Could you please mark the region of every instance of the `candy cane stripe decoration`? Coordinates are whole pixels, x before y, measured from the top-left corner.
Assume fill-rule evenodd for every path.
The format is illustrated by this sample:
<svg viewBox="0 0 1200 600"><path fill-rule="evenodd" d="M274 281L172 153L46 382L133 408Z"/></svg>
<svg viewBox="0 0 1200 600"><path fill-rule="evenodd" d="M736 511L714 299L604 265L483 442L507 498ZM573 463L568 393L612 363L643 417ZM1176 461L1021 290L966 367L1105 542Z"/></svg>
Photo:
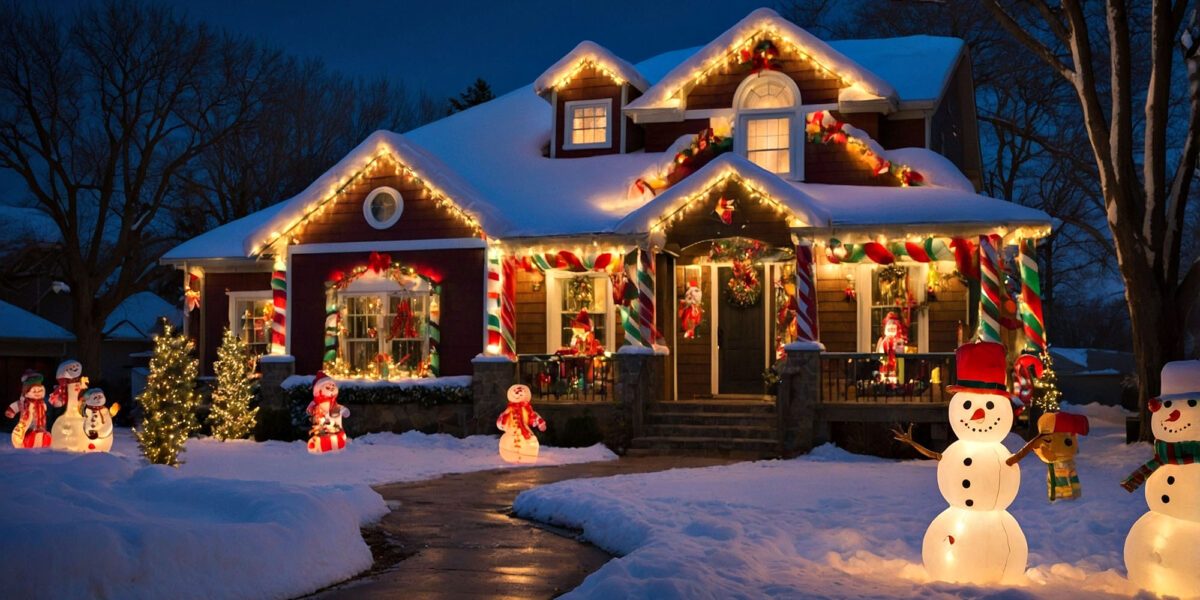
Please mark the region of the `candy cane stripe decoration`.
<svg viewBox="0 0 1200 600"><path fill-rule="evenodd" d="M271 284L273 303L272 338L272 354L284 354L286 350L286 328L287 296L286 265L281 261L276 261L274 270L272 274Z"/></svg>
<svg viewBox="0 0 1200 600"><path fill-rule="evenodd" d="M814 342L818 341L818 330L816 310L816 301L813 270L813 255L812 242L808 240L801 240L796 246L796 298L798 309L797 323L799 330L799 339Z"/></svg>
<svg viewBox="0 0 1200 600"><path fill-rule="evenodd" d="M979 241L979 248L981 279L981 294L979 308L979 324L977 334L979 340L987 342L1000 342L1000 325L1001 285L999 263L998 236L981 235Z"/></svg>
<svg viewBox="0 0 1200 600"><path fill-rule="evenodd" d="M510 358L516 358L515 335L516 320L515 313L515 301L516 267L517 259L509 257L504 260L502 266L500 321L501 353Z"/></svg>
<svg viewBox="0 0 1200 600"><path fill-rule="evenodd" d="M336 302L333 298L333 294L331 292L328 297L324 333L324 348L323 361L328 367L337 360L337 355L340 319L340 313Z"/></svg>
<svg viewBox="0 0 1200 600"><path fill-rule="evenodd" d="M639 248L638 253L637 285L638 289L637 311L639 324L642 335L643 346L651 347L655 339L655 307L654 303L655 281L655 272L652 254Z"/></svg>
<svg viewBox="0 0 1200 600"><path fill-rule="evenodd" d="M1036 239L1022 239L1019 245L1019 258L1022 288L1021 293L1021 318L1027 346L1040 353L1046 349L1045 331L1041 293L1040 276L1036 253Z"/></svg>
<svg viewBox="0 0 1200 600"><path fill-rule="evenodd" d="M623 329L625 333L625 341L627 345L643 347L647 346L640 325L640 312L638 308L640 294L636 294L636 283L638 279L638 260L624 262L625 275L628 280L627 285L632 285L636 295L630 301L628 307L620 306Z"/></svg>
<svg viewBox="0 0 1200 600"><path fill-rule="evenodd" d="M499 311L500 307L501 285L501 271L499 251L493 250L489 252L487 277L488 281L487 294L487 339L488 353L493 354L499 351L501 344L500 319Z"/></svg>
<svg viewBox="0 0 1200 600"><path fill-rule="evenodd" d="M432 288L432 295L430 299L429 316L427 324L429 343L429 365L430 375L434 377L440 376L440 305L441 285L434 284Z"/></svg>

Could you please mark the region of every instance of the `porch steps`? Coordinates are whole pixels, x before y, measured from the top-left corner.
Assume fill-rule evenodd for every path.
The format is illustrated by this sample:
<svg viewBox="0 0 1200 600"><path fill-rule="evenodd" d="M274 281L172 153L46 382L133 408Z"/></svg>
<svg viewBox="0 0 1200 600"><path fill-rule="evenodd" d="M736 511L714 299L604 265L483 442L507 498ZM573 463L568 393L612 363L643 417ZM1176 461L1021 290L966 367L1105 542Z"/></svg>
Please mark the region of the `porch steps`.
<svg viewBox="0 0 1200 600"><path fill-rule="evenodd" d="M727 399L723 398L657 403L649 406L646 412L644 435L631 441L630 455L698 455L753 459L779 456L778 426L774 403L757 399Z"/></svg>

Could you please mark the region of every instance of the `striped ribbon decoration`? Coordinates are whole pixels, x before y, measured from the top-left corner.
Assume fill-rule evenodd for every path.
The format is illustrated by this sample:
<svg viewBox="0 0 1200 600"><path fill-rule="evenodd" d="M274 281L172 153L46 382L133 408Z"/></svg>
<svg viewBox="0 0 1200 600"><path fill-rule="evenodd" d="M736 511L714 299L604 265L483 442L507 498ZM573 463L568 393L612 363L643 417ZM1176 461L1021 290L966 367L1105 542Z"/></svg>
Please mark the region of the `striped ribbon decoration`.
<svg viewBox="0 0 1200 600"><path fill-rule="evenodd" d="M976 338L981 341L999 343L1001 339L1000 334L1001 279L999 257L999 236L980 235L979 240L979 249L981 280L981 292L979 308L979 322Z"/></svg>
<svg viewBox="0 0 1200 600"><path fill-rule="evenodd" d="M1019 244L1019 260L1021 279L1021 318L1027 347L1038 353L1045 351L1046 347L1046 341L1042 301L1040 276L1036 253L1036 239L1022 239Z"/></svg>
<svg viewBox="0 0 1200 600"><path fill-rule="evenodd" d="M948 261L957 259L953 249L955 239L931 237L921 241L895 241L886 243L868 242L861 244L844 244L836 238L831 238L827 246L827 257L831 264L848 263L857 263L866 260L885 265L893 263L900 258L907 257L914 261L924 263L935 261Z"/></svg>
<svg viewBox="0 0 1200 600"><path fill-rule="evenodd" d="M800 340L818 342L818 330L816 310L816 300L813 270L814 262L812 242L808 240L801 240L796 246L796 298L798 309L797 322Z"/></svg>
<svg viewBox="0 0 1200 600"><path fill-rule="evenodd" d="M642 339L646 347L651 347L655 339L655 305L654 301L655 285L655 275L654 260L652 254L644 250L638 249L638 258L637 280L638 294L637 306L639 319L638 324L642 333Z"/></svg>
<svg viewBox="0 0 1200 600"><path fill-rule="evenodd" d="M602 253L595 255L586 255L581 257L572 252L564 250L556 253L536 254L531 254L528 261L527 268L534 268L543 272L550 269L560 268L572 271L603 271L613 264L614 256L610 253Z"/></svg>
<svg viewBox="0 0 1200 600"><path fill-rule="evenodd" d="M638 260L624 262L625 273L630 285L634 285L634 298L630 300L629 306L620 306L622 325L625 335L625 341L627 345L643 347L649 347L644 338L643 331L639 325L640 312L638 308L640 295L637 291L636 284L638 280Z"/></svg>
<svg viewBox="0 0 1200 600"><path fill-rule="evenodd" d="M429 314L427 325L427 330L429 342L429 363L430 375L434 377L440 376L440 306L441 286L437 284L432 284L432 295L430 299Z"/></svg>
<svg viewBox="0 0 1200 600"><path fill-rule="evenodd" d="M338 333L340 321L340 315L337 304L331 292L327 300L327 304L324 333L324 347L323 362L328 366L335 362L337 358L338 344Z"/></svg>
<svg viewBox="0 0 1200 600"><path fill-rule="evenodd" d="M286 330L287 296L286 272L281 265L276 265L276 269L272 272L271 284L273 303L272 336L272 354L286 354Z"/></svg>
<svg viewBox="0 0 1200 600"><path fill-rule="evenodd" d="M516 258L509 257L504 260L502 266L500 321L501 353L506 356L515 360L516 356L515 336L516 320L515 313L516 267L518 262Z"/></svg>
<svg viewBox="0 0 1200 600"><path fill-rule="evenodd" d="M487 331L487 345L489 349L499 349L501 345L500 314L499 316L501 289L501 259L498 252L489 252L487 277L488 281L487 292L487 321L486 325Z"/></svg>

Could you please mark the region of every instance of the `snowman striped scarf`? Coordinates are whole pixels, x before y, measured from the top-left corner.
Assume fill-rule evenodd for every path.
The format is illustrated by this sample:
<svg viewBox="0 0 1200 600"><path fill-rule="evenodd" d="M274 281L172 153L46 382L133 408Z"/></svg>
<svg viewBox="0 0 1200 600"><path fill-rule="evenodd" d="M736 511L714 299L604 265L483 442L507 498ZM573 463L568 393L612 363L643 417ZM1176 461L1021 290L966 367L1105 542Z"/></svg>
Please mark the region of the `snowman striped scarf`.
<svg viewBox="0 0 1200 600"><path fill-rule="evenodd" d="M1170 442L1156 441L1154 445L1155 449L1155 456L1137 469L1120 484L1127 492L1132 492L1142 485L1151 474L1158 468L1166 464L1179 465L1200 462L1200 441Z"/></svg>

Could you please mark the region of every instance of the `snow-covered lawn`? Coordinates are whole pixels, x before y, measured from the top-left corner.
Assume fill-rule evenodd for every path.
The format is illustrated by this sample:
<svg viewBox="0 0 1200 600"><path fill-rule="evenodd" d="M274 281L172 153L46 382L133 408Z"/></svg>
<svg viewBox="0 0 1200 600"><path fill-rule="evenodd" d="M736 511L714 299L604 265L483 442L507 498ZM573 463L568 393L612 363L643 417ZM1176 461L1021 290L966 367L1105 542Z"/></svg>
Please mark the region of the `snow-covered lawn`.
<svg viewBox="0 0 1200 600"><path fill-rule="evenodd" d="M221 442L205 439L190 439L180 469L144 465L129 430L118 430L113 454L77 455L46 450L18 451L5 444L0 449L0 556L9 568L0 596L15 598L284 598L308 593L370 568L372 557L359 529L388 513L387 505L368 484L425 479L443 474L505 467L498 455L496 437L476 436L463 440L444 435L374 434L355 439L343 454L309 456L303 442ZM584 449L542 448L539 466L616 458L608 449L598 446Z"/></svg>
<svg viewBox="0 0 1200 600"><path fill-rule="evenodd" d="M857 456L828 445L797 459L562 482L523 492L513 506L522 517L582 529L585 538L619 556L584 581L570 596L592 598L740 598L785 597L822 598L873 597L930 598L995 597L1078 598L1133 594L1125 578L1122 554L1125 535L1135 520L1147 510L1142 492L1127 494L1117 483L1153 454L1148 445L1124 445L1124 413L1119 409L1091 406L1070 409L1089 414L1093 434L1082 439L1079 466L1084 496L1076 502L1047 503L1044 464L1031 454L1023 463L1020 495L1010 510L1022 526L1030 546L1028 584L1003 592L928 581L921 563L921 540L928 525L947 505L938 491L934 461L896 461ZM1015 451L1020 439L1012 435L1004 443Z"/></svg>

